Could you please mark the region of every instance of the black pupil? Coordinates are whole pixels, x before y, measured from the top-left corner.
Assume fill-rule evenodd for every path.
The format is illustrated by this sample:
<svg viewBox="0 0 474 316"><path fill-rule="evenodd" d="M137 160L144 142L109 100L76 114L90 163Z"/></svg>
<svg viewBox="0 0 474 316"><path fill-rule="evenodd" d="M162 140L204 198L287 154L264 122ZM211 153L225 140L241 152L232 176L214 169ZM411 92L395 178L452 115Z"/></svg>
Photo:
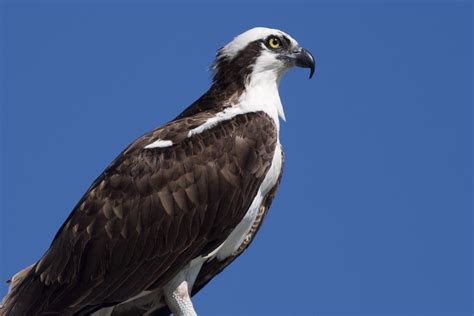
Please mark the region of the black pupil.
<svg viewBox="0 0 474 316"><path fill-rule="evenodd" d="M277 38L272 38L271 41L272 46L279 46L279 42Z"/></svg>

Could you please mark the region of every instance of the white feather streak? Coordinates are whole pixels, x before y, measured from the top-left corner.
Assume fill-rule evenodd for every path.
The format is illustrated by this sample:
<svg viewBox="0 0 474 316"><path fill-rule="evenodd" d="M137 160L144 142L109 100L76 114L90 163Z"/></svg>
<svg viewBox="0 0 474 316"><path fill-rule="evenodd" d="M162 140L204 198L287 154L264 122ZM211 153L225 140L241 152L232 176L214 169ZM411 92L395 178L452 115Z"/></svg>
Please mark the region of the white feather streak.
<svg viewBox="0 0 474 316"><path fill-rule="evenodd" d="M169 140L163 140L159 139L154 142L144 147L145 149L158 148L162 148L169 147L173 145L173 142Z"/></svg>

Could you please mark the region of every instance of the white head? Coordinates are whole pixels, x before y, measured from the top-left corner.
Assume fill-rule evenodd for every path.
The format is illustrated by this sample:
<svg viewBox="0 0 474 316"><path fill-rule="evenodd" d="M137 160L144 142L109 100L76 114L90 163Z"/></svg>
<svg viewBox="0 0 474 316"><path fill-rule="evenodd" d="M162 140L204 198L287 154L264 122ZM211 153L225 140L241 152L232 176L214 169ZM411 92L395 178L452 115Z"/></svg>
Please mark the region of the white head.
<svg viewBox="0 0 474 316"><path fill-rule="evenodd" d="M298 46L298 42L286 33L276 29L267 28L263 27L256 27L251 29L244 32L237 36L230 42L221 49L220 52L230 58L233 58L239 52L245 48L249 43L260 40L266 39L270 36L277 36L281 38L284 36L290 41L293 46Z"/></svg>
<svg viewBox="0 0 474 316"><path fill-rule="evenodd" d="M296 40L286 33L279 30L261 27L255 27L239 35L218 51L213 67L215 78L222 72L226 76L237 73L246 76L245 80L249 80L250 75L265 72L271 72L275 74L276 80L280 80L282 75L293 66L297 66L311 68L310 78L314 71L314 59L308 51L300 47Z"/></svg>
<svg viewBox="0 0 474 316"><path fill-rule="evenodd" d="M308 51L300 47L297 41L287 34L279 30L260 27L249 30L239 35L218 51L213 67L214 74L212 91L211 95L217 95L225 99L236 95L240 95L239 104L252 107L265 108L266 112L271 113L274 118L279 116L285 120L285 116L278 92L279 82L288 69L295 66L311 68L310 79L314 72L315 64L314 59Z"/></svg>

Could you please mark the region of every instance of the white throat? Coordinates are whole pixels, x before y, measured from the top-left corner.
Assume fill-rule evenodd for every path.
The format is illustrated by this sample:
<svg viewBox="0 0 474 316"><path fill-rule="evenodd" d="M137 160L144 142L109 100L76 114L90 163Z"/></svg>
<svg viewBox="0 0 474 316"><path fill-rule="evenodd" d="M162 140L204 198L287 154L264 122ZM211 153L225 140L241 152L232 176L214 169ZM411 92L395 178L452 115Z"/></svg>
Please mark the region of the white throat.
<svg viewBox="0 0 474 316"><path fill-rule="evenodd" d="M229 120L238 115L255 112L264 112L273 119L279 135L280 125L279 118L286 120L278 89L281 78L289 68L282 65L272 56L268 53L264 53L258 57L250 75L247 77L244 90L237 101L229 100L228 107L218 113L213 117L208 119L205 123L193 129L188 132L188 137L198 134L210 128L223 121ZM168 145L160 142L159 146ZM154 146L154 143L148 146Z"/></svg>
<svg viewBox="0 0 474 316"><path fill-rule="evenodd" d="M264 111L274 120L279 132L279 117L285 121L285 116L278 89L281 77L282 77L283 73L277 73L274 69L261 71L256 68L249 77L245 90L239 99L238 106L245 112L249 112Z"/></svg>

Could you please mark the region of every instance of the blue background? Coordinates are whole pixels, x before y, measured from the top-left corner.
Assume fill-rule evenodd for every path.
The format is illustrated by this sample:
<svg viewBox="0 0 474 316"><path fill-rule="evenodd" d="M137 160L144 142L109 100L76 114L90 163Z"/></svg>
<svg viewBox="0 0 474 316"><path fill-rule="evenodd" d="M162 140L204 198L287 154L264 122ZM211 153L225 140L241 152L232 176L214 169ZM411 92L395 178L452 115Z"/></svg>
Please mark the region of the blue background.
<svg viewBox="0 0 474 316"><path fill-rule="evenodd" d="M61 224L93 180L126 145L143 133L171 119L207 89L210 77L208 69L216 50L244 30L256 26L271 26L290 33L317 58L316 76L309 82L307 70L293 69L282 82L280 91L288 122L282 124L281 139L286 152L285 174L278 196L254 245L194 299L196 309L204 315L243 314L394 315L470 315L472 298L472 4L465 2L341 3L267 2L179 4L92 1L81 3L3 3L1 7L1 106L1 280L7 280L13 273L39 259ZM1 285L0 296L8 287Z"/></svg>

